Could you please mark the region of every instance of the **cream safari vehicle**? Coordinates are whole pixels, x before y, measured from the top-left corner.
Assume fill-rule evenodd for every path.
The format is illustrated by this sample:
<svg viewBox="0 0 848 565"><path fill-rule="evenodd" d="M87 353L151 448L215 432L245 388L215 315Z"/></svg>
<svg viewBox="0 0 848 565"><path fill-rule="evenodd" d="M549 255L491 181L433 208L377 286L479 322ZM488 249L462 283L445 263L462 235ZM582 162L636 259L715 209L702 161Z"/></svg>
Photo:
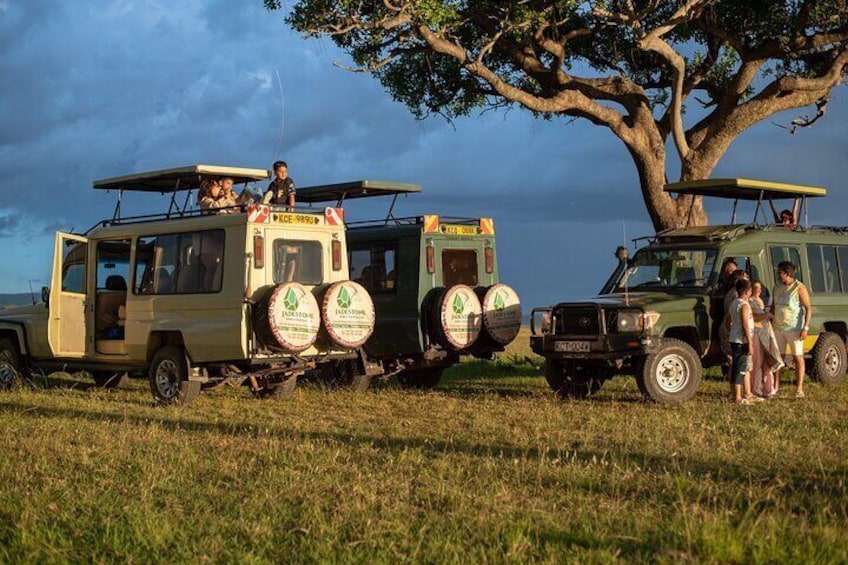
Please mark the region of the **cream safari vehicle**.
<svg viewBox="0 0 848 565"><path fill-rule="evenodd" d="M374 306L366 289L349 279L343 210L335 208L293 212L285 208L251 204L209 214L189 208L193 192L204 178L232 177L239 184L265 180L270 175L264 170L198 165L95 181L94 188L118 192L118 202L114 216L83 234L56 233L51 286L42 288L42 303L0 312L0 385L9 385L28 370L65 368L88 371L99 386L113 386L127 373L147 375L154 398L161 403L188 403L203 389L229 382L247 384L256 395L290 392L303 372L325 362L361 363L360 349L374 329ZM121 218L121 196L128 191L172 194L167 214Z"/></svg>

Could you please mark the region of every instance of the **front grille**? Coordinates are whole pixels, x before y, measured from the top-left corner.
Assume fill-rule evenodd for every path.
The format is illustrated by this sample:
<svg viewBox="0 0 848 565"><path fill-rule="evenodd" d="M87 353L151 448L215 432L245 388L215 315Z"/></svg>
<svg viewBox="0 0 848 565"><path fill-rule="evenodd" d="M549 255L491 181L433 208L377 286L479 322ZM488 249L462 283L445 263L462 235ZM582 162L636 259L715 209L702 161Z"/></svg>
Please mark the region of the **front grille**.
<svg viewBox="0 0 848 565"><path fill-rule="evenodd" d="M601 331L600 320L600 313L599 309L592 307L564 307L555 311L556 323L555 333L563 335L592 336L600 335Z"/></svg>

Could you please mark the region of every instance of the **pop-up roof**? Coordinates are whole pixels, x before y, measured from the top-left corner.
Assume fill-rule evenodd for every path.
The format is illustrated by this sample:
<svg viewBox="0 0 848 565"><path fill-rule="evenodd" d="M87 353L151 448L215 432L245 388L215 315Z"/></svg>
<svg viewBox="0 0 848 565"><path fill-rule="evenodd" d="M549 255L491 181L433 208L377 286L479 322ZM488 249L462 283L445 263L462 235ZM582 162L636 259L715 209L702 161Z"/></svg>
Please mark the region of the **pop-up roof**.
<svg viewBox="0 0 848 565"><path fill-rule="evenodd" d="M351 182L303 187L297 188L297 200L311 204L316 203L337 201L342 202L346 199L382 196L395 196L404 194L417 193L421 192L421 186L416 184L391 182L387 181L360 180Z"/></svg>
<svg viewBox="0 0 848 565"><path fill-rule="evenodd" d="M742 200L753 200L793 199L804 197L826 197L826 188L737 178L733 179L713 179L672 183L665 186L666 192L684 195L704 196Z"/></svg>
<svg viewBox="0 0 848 565"><path fill-rule="evenodd" d="M667 184L664 188L665 192L688 196L703 196L730 199L734 201L731 224L736 224L737 203L741 200L753 201L757 202L754 218L755 225L761 213L768 214L762 204L769 201L775 216L775 222L779 222L778 213L772 201L783 199L793 199L795 203L791 212L794 217L794 223L798 223L803 213L806 226L807 199L813 197L825 197L827 192L825 188L738 178L730 179L711 179ZM693 197L689 210L686 226L690 224L695 201ZM766 219L765 224L772 223Z"/></svg>
<svg viewBox="0 0 848 565"><path fill-rule="evenodd" d="M230 177L237 183L263 180L270 177L268 170L196 164L184 167L155 171L138 173L94 181L93 188L99 189L164 193L197 189L204 178L213 177L213 178Z"/></svg>

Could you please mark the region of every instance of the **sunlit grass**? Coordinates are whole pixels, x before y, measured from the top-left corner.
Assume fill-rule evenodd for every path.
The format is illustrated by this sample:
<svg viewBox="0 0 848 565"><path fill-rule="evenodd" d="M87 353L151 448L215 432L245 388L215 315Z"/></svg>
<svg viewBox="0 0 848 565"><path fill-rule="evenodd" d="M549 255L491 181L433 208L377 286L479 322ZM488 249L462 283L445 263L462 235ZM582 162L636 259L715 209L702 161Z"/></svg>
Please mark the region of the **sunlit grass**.
<svg viewBox="0 0 848 565"><path fill-rule="evenodd" d="M194 405L181 408L155 408L143 380L114 391L98 390L70 375L39 383L43 386L0 394L0 561L239 562L616 562L845 562L848 558L846 475L848 384L827 388L811 383L807 399L782 398L755 406L737 407L726 400L726 384L709 378L694 401L668 408L642 402L632 378L614 378L592 400L562 402L549 392L524 337L495 363L469 362L448 371L436 390L415 393L386 383L365 394L325 391L314 385L301 386L291 398L257 401L241 389L228 388L202 395Z"/></svg>

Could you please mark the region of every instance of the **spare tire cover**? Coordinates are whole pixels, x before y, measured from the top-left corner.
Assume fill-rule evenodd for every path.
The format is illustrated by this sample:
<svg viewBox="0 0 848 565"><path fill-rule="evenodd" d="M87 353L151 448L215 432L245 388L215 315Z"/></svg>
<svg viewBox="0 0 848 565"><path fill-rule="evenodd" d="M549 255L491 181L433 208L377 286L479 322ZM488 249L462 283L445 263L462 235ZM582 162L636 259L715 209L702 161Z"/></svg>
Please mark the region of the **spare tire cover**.
<svg viewBox="0 0 848 565"><path fill-rule="evenodd" d="M486 289L481 299L484 331L496 343L505 346L512 342L517 336L521 328L522 318L521 304L518 295L510 286L503 284L496 284Z"/></svg>
<svg viewBox="0 0 848 565"><path fill-rule="evenodd" d="M479 337L482 325L482 307L479 299L471 287L464 285L456 285L444 290L438 305L438 316L441 332L448 345L458 350L462 350L471 346Z"/></svg>
<svg viewBox="0 0 848 565"><path fill-rule="evenodd" d="M317 338L321 320L318 304L313 294L299 283L290 282L278 285L274 290L270 298L268 308L268 321L272 332L276 340L283 349L293 352L302 352L314 344Z"/></svg>
<svg viewBox="0 0 848 565"><path fill-rule="evenodd" d="M325 328L331 341L345 348L356 348L362 346L370 337L374 331L375 321L375 311L373 302L367 290L361 285L352 281L342 281L333 284L327 289L322 300L321 313Z"/></svg>

